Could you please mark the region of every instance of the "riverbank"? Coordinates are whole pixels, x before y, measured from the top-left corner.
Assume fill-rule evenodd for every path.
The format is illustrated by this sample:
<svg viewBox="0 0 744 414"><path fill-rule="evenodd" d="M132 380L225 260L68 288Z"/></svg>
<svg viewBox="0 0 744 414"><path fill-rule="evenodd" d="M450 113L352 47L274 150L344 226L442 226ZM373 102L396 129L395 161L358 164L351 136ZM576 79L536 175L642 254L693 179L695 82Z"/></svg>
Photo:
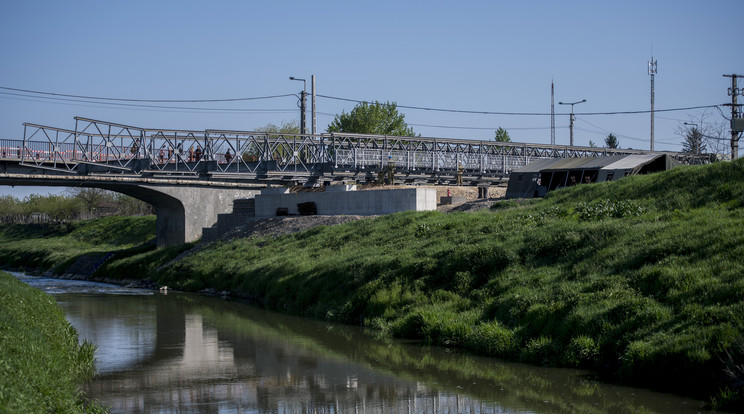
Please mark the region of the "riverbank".
<svg viewBox="0 0 744 414"><path fill-rule="evenodd" d="M372 327L384 335L409 338L484 355L545 365L589 368L611 380L684 394L710 397L714 406L741 408L744 382L744 233L744 159L731 163L679 168L665 173L625 178L621 181L578 186L552 193L545 200L501 201L491 209L472 212L408 212L315 228L291 234L244 237L198 246L186 245L168 249L124 244L91 275L127 279L138 275L178 290L226 292L270 308L310 317ZM24 255L0 230L0 261ZM62 274L80 257L53 260L40 253L45 268L55 267ZM50 234L25 243L38 247L56 236ZM91 244L89 253L112 251Z"/></svg>
<svg viewBox="0 0 744 414"><path fill-rule="evenodd" d="M0 412L74 412L85 413L106 412L100 406L88 403L79 389L81 383L91 378L95 372L94 361L94 346L86 341L79 345L77 333L66 320L63 313L54 300L44 293L25 284L5 272L0 272Z"/></svg>

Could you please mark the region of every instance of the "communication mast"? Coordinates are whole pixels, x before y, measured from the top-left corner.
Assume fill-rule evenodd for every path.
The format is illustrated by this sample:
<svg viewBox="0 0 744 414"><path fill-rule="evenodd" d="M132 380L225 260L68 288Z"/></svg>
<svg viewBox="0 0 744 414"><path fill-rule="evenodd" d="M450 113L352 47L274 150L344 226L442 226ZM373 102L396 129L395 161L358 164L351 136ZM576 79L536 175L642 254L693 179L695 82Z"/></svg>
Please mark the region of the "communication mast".
<svg viewBox="0 0 744 414"><path fill-rule="evenodd" d="M555 122L554 101L554 82L551 78L551 145L555 145Z"/></svg>
<svg viewBox="0 0 744 414"><path fill-rule="evenodd" d="M650 150L653 151L654 149L654 103L655 99L654 92L654 77L657 72L657 62L652 56L650 61L648 63L648 73L650 76L651 99L650 126Z"/></svg>

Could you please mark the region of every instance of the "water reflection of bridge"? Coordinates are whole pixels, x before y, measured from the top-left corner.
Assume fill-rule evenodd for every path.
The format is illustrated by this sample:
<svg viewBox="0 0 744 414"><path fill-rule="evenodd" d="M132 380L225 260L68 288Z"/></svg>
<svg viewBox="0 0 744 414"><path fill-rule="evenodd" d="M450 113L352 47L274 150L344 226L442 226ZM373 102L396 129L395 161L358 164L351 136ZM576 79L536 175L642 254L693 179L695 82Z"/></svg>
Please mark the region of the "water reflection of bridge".
<svg viewBox="0 0 744 414"><path fill-rule="evenodd" d="M202 306L191 306L184 300L157 296L89 298L76 309L67 308L69 317L84 336L97 340L102 354L115 353L120 360L116 365L103 365L98 380L89 386L89 393L111 405L115 412L174 410L190 410L202 406L206 411L231 410L245 410L263 412L427 412L494 412L495 407L466 394L435 389L419 381L402 379L394 375L373 369L358 361L352 362L347 354L321 349L309 342L294 341L284 334L285 327L232 314L226 318L224 313L217 314ZM95 320L85 321L75 316L75 312L97 315ZM139 308L143 313L125 311L131 307ZM329 341L338 340L335 334ZM352 344L345 341L343 348Z"/></svg>
<svg viewBox="0 0 744 414"><path fill-rule="evenodd" d="M494 359L449 353L442 349L408 346L374 339L357 328L329 324L281 315L223 300L174 293L145 296L85 295L60 301L82 336L102 338L100 357L107 353L125 363L101 364L101 376L88 387L90 395L112 405L115 412L175 411L297 413L395 412L406 413L482 413L524 411L568 412L679 412L696 408L697 404L680 405L679 399L642 390L609 387L590 381L577 372L509 364Z"/></svg>

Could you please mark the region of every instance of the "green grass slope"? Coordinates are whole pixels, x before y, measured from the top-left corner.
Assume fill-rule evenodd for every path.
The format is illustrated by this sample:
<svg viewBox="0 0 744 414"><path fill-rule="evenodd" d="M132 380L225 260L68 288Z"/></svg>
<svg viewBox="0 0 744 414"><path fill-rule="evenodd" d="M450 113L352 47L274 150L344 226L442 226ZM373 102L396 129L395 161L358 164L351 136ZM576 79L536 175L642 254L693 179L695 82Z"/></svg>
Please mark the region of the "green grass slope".
<svg viewBox="0 0 744 414"><path fill-rule="evenodd" d="M742 398L744 342L744 208L744 160L699 167L682 167L666 173L628 178L617 182L578 186L554 193L544 200L521 203L506 200L491 212L451 214L406 212L332 227L323 227L280 238L238 240L216 244L166 268L159 277L164 284L185 290L212 288L236 292L269 306L308 316L370 326L394 336L420 339L429 343L462 348L476 353L543 364L589 367L620 380L685 392L718 394L718 403Z"/></svg>
<svg viewBox="0 0 744 414"><path fill-rule="evenodd" d="M83 255L96 252L106 252L132 248L155 238L155 216L144 217L111 217L77 222L61 225L0 225L0 264L17 268L45 270L56 269L60 274L77 258Z"/></svg>
<svg viewBox="0 0 744 414"><path fill-rule="evenodd" d="M94 348L88 341L79 345L76 331L65 319L64 314L50 296L19 281L7 273L0 272L0 413L34 413L51 412L88 413L105 411L100 407L87 404L78 386L94 374Z"/></svg>

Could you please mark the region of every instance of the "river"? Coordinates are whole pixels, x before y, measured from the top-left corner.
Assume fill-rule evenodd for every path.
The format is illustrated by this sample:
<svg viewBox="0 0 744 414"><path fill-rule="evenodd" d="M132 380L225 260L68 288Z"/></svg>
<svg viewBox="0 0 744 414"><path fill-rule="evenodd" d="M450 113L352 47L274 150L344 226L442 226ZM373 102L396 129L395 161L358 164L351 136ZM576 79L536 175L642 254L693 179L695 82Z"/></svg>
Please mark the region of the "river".
<svg viewBox="0 0 744 414"><path fill-rule="evenodd" d="M701 401L667 394L597 382L585 371L537 367L468 355L409 342L377 338L374 332L274 313L234 301L178 292L164 293L91 282L52 279L15 274L18 278L53 295L82 337L97 344L97 376L83 388L89 397L111 407L112 412L257 413L535 413L671 413L700 412Z"/></svg>

